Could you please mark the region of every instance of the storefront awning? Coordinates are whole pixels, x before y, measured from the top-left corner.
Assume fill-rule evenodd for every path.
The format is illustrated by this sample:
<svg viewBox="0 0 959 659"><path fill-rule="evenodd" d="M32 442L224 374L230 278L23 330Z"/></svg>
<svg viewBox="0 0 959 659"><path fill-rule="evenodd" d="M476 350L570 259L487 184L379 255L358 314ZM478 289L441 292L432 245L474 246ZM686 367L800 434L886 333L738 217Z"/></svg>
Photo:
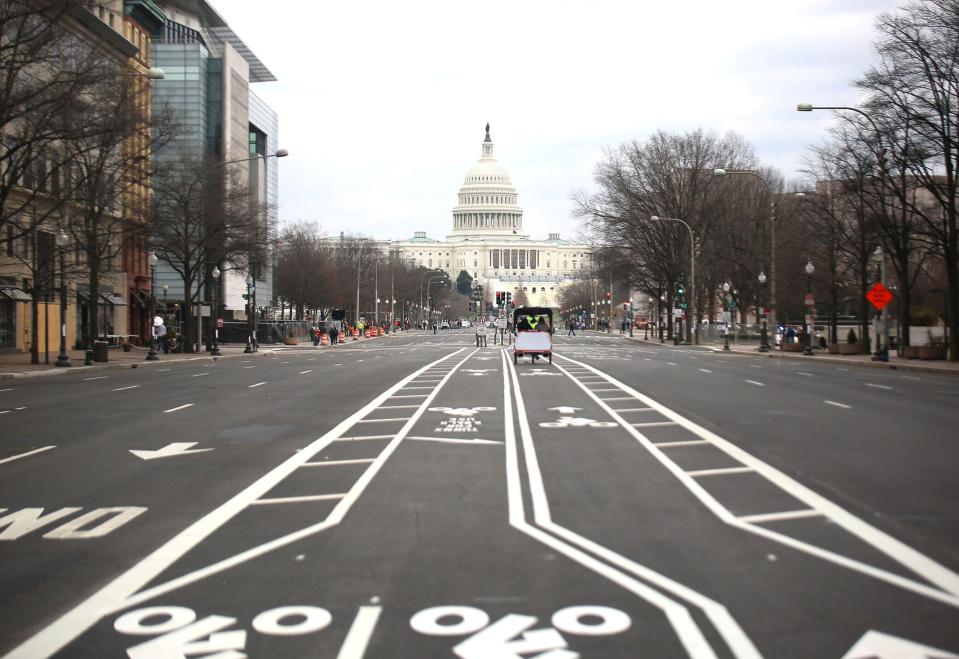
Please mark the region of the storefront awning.
<svg viewBox="0 0 959 659"><path fill-rule="evenodd" d="M0 287L0 295L14 301L21 302L29 302L33 299L30 293L19 288L9 287Z"/></svg>
<svg viewBox="0 0 959 659"><path fill-rule="evenodd" d="M108 293L104 294L101 294L100 297L107 302L115 306L127 306L127 303L122 296L118 295L114 293Z"/></svg>

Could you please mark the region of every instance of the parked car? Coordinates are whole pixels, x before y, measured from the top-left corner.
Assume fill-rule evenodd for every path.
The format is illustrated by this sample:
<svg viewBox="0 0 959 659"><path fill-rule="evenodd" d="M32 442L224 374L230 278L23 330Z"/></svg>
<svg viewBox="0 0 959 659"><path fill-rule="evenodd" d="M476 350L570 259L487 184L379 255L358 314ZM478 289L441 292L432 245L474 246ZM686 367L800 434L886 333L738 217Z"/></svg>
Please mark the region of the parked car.
<svg viewBox="0 0 959 659"><path fill-rule="evenodd" d="M450 329L450 325L449 323L444 321L439 325L439 329Z"/></svg>

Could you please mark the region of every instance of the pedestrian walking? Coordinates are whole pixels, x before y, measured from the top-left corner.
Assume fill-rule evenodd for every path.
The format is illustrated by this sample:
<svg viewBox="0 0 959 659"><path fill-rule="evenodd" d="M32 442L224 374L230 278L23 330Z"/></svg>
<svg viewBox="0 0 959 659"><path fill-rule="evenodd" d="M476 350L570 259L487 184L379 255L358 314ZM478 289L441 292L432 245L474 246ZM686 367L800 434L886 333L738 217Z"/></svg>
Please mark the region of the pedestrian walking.
<svg viewBox="0 0 959 659"><path fill-rule="evenodd" d="M338 329L336 325L336 320L331 325L328 332L330 341L330 345L336 345L338 342L338 337L339 333Z"/></svg>
<svg viewBox="0 0 959 659"><path fill-rule="evenodd" d="M570 321L568 324L568 336L572 336L574 337L576 336L575 329L575 325L576 325L575 321Z"/></svg>

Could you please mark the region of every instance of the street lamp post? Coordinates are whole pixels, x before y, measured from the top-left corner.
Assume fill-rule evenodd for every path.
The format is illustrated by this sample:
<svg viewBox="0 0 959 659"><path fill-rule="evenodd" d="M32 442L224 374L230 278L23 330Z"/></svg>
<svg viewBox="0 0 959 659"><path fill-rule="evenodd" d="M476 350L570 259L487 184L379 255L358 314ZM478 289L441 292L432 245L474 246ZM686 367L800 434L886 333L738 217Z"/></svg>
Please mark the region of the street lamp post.
<svg viewBox="0 0 959 659"><path fill-rule="evenodd" d="M812 326L808 321L812 311L812 305L807 303L812 300L812 276L815 270L814 266L810 259L805 266L805 271L807 275L807 284L806 288L807 308L805 309L804 326L804 347L803 354L809 356L813 356L811 338Z"/></svg>
<svg viewBox="0 0 959 659"><path fill-rule="evenodd" d="M254 284L254 281L251 275L247 275L246 279L247 295L248 325L248 336L246 345L244 351L245 354L254 353L252 334L255 326L250 324L253 319L253 313L251 289Z"/></svg>
<svg viewBox="0 0 959 659"><path fill-rule="evenodd" d="M730 351L729 340L729 320L728 316L729 312L729 300L728 295L730 290L730 286L728 282L724 282L722 287L724 294L723 300L724 310L724 336L724 342L723 351Z"/></svg>
<svg viewBox="0 0 959 659"><path fill-rule="evenodd" d="M765 273L761 271L758 276L758 280L760 285L760 301L761 331L759 352L768 354L769 350L767 324L767 319L765 311L762 290L767 279Z"/></svg>
<svg viewBox="0 0 959 659"><path fill-rule="evenodd" d="M689 233L690 241L690 271L688 313L690 317L690 321L687 325L687 330L690 342L695 343L698 337L694 329L695 321L695 235L689 224L682 220L677 218L662 218L654 215L649 218L653 221L671 221L678 222L684 225Z"/></svg>
<svg viewBox="0 0 959 659"><path fill-rule="evenodd" d="M150 350L145 360L154 361L159 359L157 352L157 342L155 316L155 294L156 290L155 279L155 271L158 259L155 253L151 252L148 257L148 263L151 273L150 309L149 318L151 329L151 341Z"/></svg>
<svg viewBox="0 0 959 659"><path fill-rule="evenodd" d="M62 228L56 237L56 243L59 250L60 288L60 350L55 365L57 367L72 367L69 355L66 348L66 321L67 295L65 271L65 253L69 238Z"/></svg>
<svg viewBox="0 0 959 659"><path fill-rule="evenodd" d="M217 266L214 266L211 275L214 281L213 290L213 306L212 310L213 340L211 355L218 356L221 354L218 343L218 301L217 299L221 272Z"/></svg>

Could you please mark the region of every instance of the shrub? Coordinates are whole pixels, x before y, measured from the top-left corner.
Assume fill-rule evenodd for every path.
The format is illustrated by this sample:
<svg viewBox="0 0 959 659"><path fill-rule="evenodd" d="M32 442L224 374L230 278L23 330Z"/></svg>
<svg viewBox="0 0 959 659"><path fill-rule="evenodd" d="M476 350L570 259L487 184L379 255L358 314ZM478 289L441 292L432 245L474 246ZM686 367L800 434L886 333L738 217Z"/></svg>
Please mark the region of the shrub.
<svg viewBox="0 0 959 659"><path fill-rule="evenodd" d="M852 344L857 344L858 338L854 330L850 329L847 335L847 343Z"/></svg>

